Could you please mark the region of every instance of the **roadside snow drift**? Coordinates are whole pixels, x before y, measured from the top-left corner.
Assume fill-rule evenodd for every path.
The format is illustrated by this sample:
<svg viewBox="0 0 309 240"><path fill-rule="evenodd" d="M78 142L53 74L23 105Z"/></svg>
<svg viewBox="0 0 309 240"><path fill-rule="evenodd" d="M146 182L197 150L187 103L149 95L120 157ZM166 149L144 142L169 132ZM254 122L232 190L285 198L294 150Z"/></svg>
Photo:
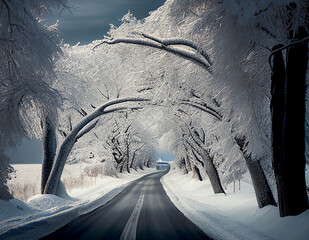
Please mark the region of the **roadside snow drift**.
<svg viewBox="0 0 309 240"><path fill-rule="evenodd" d="M221 194L214 194L210 184L208 180L202 181L192 180L192 174L184 175L177 169L173 169L166 175L161 180L165 190L172 201L180 211L203 230L206 234L215 239L222 240L301 240L305 240L309 239L309 210L298 216L292 216L280 218L278 207L268 206L258 210L253 188L248 178L246 181L241 181L241 186L240 191L237 186L235 194L231 185L226 190L227 195Z"/></svg>
<svg viewBox="0 0 309 240"><path fill-rule="evenodd" d="M38 194L31 197L26 203L18 199L14 199L8 202L0 201L0 239L37 239L50 233L61 227L79 216L87 213L106 203L118 194L131 182L145 175L157 171L153 168L145 168L145 170L137 171L132 170L131 174L119 174L118 178L106 176L98 177L92 187L74 189L69 193L71 197L65 198L61 198L54 195L44 195ZM31 171L28 171L28 179L31 179ZM24 171L23 175L27 175Z"/></svg>

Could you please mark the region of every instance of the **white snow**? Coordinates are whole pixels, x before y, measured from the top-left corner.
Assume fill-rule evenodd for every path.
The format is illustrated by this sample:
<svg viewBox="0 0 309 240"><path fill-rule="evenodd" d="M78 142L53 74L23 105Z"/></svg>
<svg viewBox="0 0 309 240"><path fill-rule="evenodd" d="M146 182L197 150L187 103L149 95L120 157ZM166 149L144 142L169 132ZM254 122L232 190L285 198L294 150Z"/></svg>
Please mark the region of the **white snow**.
<svg viewBox="0 0 309 240"><path fill-rule="evenodd" d="M278 208L269 206L258 210L253 188L247 175L241 182L241 189L236 182L236 193L233 192L233 185L228 185L227 195L221 194L214 195L208 180L200 181L193 180L191 174L184 175L176 169L172 167L171 171L161 179L166 192L172 201L183 213L203 230L206 234L215 239L224 240L261 240L265 239L280 240L309 240L309 210L298 216L280 218ZM0 201L0 239L36 239L45 235L64 225L78 216L91 211L99 206L104 204L121 192L128 183L155 170L147 168L143 171L134 171L130 174L119 174L119 178L104 176L90 180L85 177L83 188L74 188L69 191L70 198L66 199L51 195L45 195L37 194L29 198L27 202L15 199L8 202ZM32 183L36 183L38 188L39 182L38 180L40 165L15 165L16 175L9 183L20 181L21 177ZM76 164L66 166L62 180L81 176L82 170L86 165Z"/></svg>
<svg viewBox="0 0 309 240"><path fill-rule="evenodd" d="M136 171L132 169L131 174L126 173L118 175L118 178L115 177L103 176L88 181L88 185L81 188L75 188L68 192L70 197L66 199L58 197L54 195L44 195L38 194L30 197L26 203L18 199L14 199L8 202L0 201L0 239L37 239L59 228L80 215L85 214L104 204L110 200L123 190L129 183L149 173L156 171L154 168L145 168L145 170ZM23 165L14 165L14 168L17 169L16 176L9 182L28 181L37 189L39 185L39 175L41 164L29 165L25 164ZM80 164L67 165L61 180L74 176L79 176L82 168ZM85 176L85 184L88 179ZM92 181L90 186L89 181Z"/></svg>
<svg viewBox="0 0 309 240"><path fill-rule="evenodd" d="M229 185L226 194L214 194L208 180L201 181L192 180L192 174L184 175L178 170L173 168L170 172L161 179L165 190L172 201L180 211L184 213L188 218L202 229L206 234L215 239L224 240L261 240L265 239L280 240L309 240L309 210L298 216L292 216L280 218L279 211L277 207L268 206L258 210L253 188L248 178L241 182L241 187L239 191L237 183L235 194L233 189L233 185Z"/></svg>

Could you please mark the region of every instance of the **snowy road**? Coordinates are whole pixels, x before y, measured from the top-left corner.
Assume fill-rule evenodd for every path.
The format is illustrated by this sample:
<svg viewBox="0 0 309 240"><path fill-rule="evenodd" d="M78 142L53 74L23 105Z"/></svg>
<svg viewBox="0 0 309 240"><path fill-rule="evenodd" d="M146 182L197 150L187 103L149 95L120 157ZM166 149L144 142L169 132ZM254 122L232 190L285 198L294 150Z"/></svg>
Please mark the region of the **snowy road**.
<svg viewBox="0 0 309 240"><path fill-rule="evenodd" d="M159 179L166 173L164 172L157 172L145 176L133 182L128 186L118 195L108 203L94 211L80 217L43 239L114 239L126 239L130 240L139 239L166 239L170 240L185 239L210 239L195 225L184 216L172 203L166 194Z"/></svg>

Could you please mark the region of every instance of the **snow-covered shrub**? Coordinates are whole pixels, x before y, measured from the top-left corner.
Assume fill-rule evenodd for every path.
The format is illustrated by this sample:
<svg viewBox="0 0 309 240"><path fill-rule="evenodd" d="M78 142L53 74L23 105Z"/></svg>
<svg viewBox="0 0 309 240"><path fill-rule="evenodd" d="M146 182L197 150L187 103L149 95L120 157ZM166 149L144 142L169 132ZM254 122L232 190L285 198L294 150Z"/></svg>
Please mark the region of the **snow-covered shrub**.
<svg viewBox="0 0 309 240"><path fill-rule="evenodd" d="M102 179L102 176L117 176L117 173L115 168L112 168L110 164L98 163L100 164L97 164L85 167L84 170L84 174L89 177L101 177Z"/></svg>
<svg viewBox="0 0 309 240"><path fill-rule="evenodd" d="M90 186L89 179L90 178L86 178L84 174L80 174L80 176L76 177L67 177L62 179L61 181L62 181L64 185L66 190L68 191L72 191L74 189L80 188L82 189Z"/></svg>
<svg viewBox="0 0 309 240"><path fill-rule="evenodd" d="M39 185L33 182L27 182L27 180L23 181L25 182L9 182L8 185L9 190L13 197L21 200L25 202L32 196L40 193Z"/></svg>

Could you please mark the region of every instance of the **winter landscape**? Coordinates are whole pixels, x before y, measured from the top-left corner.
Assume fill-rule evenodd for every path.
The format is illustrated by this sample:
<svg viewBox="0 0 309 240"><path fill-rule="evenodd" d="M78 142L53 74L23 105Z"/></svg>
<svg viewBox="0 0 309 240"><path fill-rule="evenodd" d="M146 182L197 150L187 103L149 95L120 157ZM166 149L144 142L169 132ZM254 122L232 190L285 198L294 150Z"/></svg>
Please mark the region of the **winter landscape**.
<svg viewBox="0 0 309 240"><path fill-rule="evenodd" d="M308 103L308 78L309 4L306 0L257 1L217 0L93 1L39 0L0 0L0 191L0 239L187 239L242 240L308 240L309 236ZM39 140L42 157L38 164L19 157L18 164L14 163L12 152L22 148L21 144L26 138ZM110 12L115 12L116 22L111 21ZM75 23L79 17L84 23Z"/></svg>

